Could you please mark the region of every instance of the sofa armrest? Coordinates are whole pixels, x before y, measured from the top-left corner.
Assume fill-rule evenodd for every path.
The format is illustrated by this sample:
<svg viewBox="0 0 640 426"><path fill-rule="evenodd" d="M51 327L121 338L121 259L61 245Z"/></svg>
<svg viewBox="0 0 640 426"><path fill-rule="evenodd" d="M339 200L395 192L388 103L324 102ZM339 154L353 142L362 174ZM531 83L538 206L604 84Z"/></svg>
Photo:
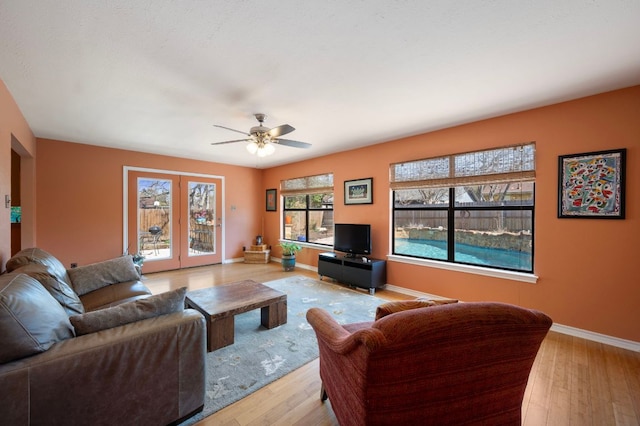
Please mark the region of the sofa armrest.
<svg viewBox="0 0 640 426"><path fill-rule="evenodd" d="M99 288L83 295L79 298L86 312L93 311L110 307L148 297L152 295L151 291L140 281L131 281L113 284Z"/></svg>
<svg viewBox="0 0 640 426"><path fill-rule="evenodd" d="M0 366L0 388L12 397L0 399L0 418L11 424L43 423L92 424L167 424L197 411L204 403L204 377L206 345L204 316L194 310L188 309L182 312L165 315L66 340L54 345L46 352Z"/></svg>

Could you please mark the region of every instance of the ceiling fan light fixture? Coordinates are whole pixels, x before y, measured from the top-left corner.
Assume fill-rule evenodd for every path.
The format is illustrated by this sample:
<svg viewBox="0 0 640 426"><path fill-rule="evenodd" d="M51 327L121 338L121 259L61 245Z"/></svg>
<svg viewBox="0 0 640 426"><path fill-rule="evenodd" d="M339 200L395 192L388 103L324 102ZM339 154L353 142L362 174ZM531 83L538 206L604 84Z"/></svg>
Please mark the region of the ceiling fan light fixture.
<svg viewBox="0 0 640 426"><path fill-rule="evenodd" d="M309 148L312 144L286 139L281 139L278 137L288 134L296 129L288 124L284 124L271 129L264 126L263 123L266 116L263 114L254 114L260 125L252 127L248 133L242 131L219 125L213 126L240 133L246 136L244 139L231 140L213 143L210 145L220 145L238 142L248 142L246 148L249 153L261 157L265 157L272 154L276 151L274 145L275 144L283 145L298 148Z"/></svg>
<svg viewBox="0 0 640 426"><path fill-rule="evenodd" d="M276 151L275 150L274 146L270 143L265 143L267 144L263 144L263 146L259 147L257 151L257 155L260 157L264 157L272 154Z"/></svg>
<svg viewBox="0 0 640 426"><path fill-rule="evenodd" d="M259 148L258 144L254 141L251 141L246 147L247 151L252 154L256 154Z"/></svg>

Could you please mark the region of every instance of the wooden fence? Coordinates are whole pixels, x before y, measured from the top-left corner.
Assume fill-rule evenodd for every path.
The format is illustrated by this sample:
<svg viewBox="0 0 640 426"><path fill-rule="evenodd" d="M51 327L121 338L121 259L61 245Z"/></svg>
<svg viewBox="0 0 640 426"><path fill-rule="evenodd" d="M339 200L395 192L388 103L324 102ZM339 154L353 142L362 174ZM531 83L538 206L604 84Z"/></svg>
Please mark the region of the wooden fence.
<svg viewBox="0 0 640 426"><path fill-rule="evenodd" d="M532 217L530 211L467 211L456 211L456 228L459 229L481 231L504 231L511 232L530 231L532 226ZM430 228L447 227L446 212L438 211L413 210L407 211L396 210L394 224L396 228L412 228L421 227Z"/></svg>

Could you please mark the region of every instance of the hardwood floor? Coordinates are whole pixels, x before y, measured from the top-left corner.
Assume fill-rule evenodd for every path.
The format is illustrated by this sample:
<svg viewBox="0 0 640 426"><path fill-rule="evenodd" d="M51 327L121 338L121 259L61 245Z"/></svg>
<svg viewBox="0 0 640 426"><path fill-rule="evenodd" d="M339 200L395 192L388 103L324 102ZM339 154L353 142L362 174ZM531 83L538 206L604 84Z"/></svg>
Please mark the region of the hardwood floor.
<svg viewBox="0 0 640 426"><path fill-rule="evenodd" d="M596 426L617 425L640 425L640 353L614 347L554 332L550 332L544 341L533 366L523 402L523 425L531 426L546 425L592 425ZM329 402L321 403L318 359L199 422L198 426L277 425L306 425L333 426L338 425ZM145 283L155 294L184 286L191 290L248 279L265 282L297 274L318 278L315 272L299 268L292 272L284 272L279 263L261 264L234 263L150 274L145 275ZM400 300L412 297L379 289L375 295L390 300Z"/></svg>

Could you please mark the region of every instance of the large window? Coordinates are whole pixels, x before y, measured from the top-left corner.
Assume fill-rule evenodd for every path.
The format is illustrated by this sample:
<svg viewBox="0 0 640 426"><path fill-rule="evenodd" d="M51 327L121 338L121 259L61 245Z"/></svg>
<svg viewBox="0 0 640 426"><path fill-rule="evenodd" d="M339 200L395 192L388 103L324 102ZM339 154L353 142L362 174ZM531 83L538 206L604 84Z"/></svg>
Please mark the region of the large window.
<svg viewBox="0 0 640 426"><path fill-rule="evenodd" d="M391 166L391 186L393 190L393 254L525 272L533 272L533 257L535 145L531 143L523 145L395 164Z"/></svg>
<svg viewBox="0 0 640 426"><path fill-rule="evenodd" d="M333 246L333 174L326 174L286 180L281 182L281 193L283 197L283 239Z"/></svg>

